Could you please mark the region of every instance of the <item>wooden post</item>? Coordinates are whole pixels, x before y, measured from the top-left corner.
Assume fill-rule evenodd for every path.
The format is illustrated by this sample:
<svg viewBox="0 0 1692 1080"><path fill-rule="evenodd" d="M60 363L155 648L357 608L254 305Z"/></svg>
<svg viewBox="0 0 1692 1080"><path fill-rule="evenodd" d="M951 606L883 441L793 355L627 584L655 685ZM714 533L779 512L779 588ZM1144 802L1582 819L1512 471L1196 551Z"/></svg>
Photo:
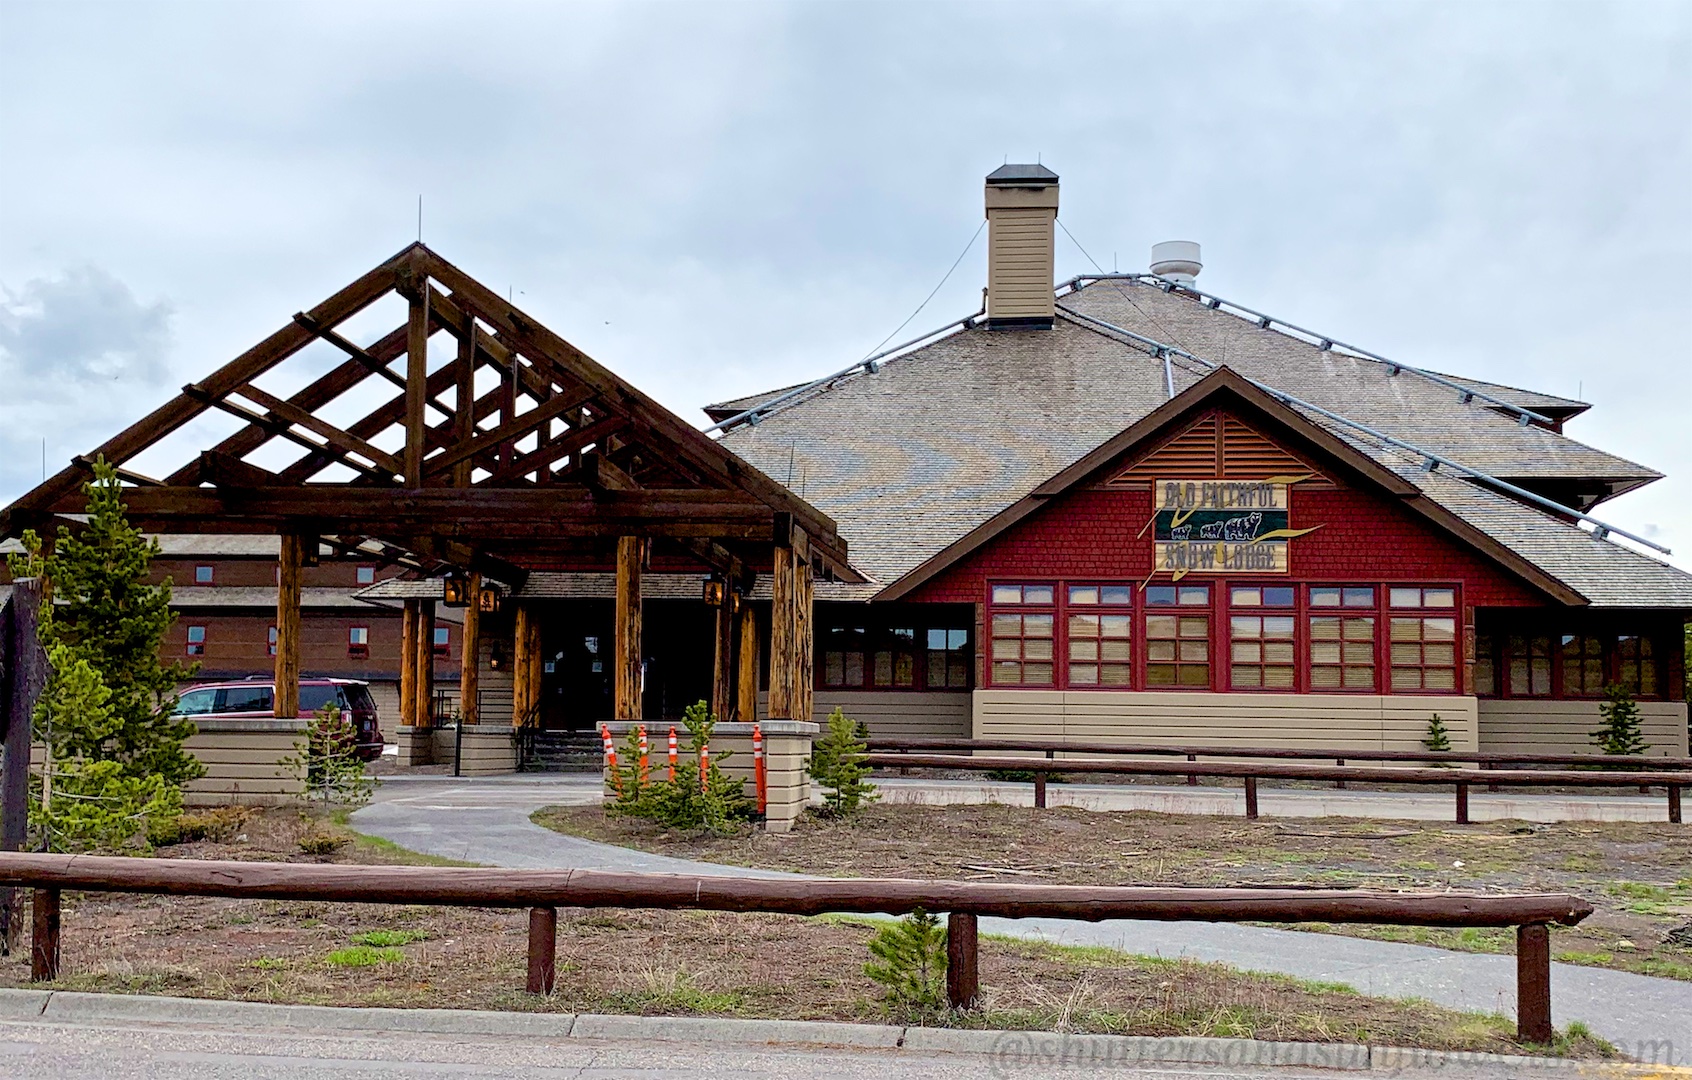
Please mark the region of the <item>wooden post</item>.
<svg viewBox="0 0 1692 1080"><path fill-rule="evenodd" d="M1681 785L1669 784L1667 788L1668 819L1670 823L1682 824L1682 812Z"/></svg>
<svg viewBox="0 0 1692 1080"><path fill-rule="evenodd" d="M403 602L400 683L399 697L400 701L401 725L415 729L417 725L416 705L418 672L417 668L420 600L406 598Z"/></svg>
<svg viewBox="0 0 1692 1080"><path fill-rule="evenodd" d="M617 547L613 682L614 698L614 720L640 720L643 716L642 689L641 683L642 633L641 577L647 541L638 537L626 536L619 538Z"/></svg>
<svg viewBox="0 0 1692 1080"><path fill-rule="evenodd" d="M475 436L475 397L474 378L477 328L475 317L467 316L468 325L464 334L459 340L455 374L454 439L460 446L469 443ZM453 466L452 483L455 487L471 487L473 472L473 458L467 458ZM474 610L479 577L473 573L470 609Z"/></svg>
<svg viewBox="0 0 1692 1080"><path fill-rule="evenodd" d="M467 587L469 591L470 602L464 610L461 647L460 703L461 725L475 725L479 723L479 666L480 644L480 611L478 601L481 585L481 575L472 571L468 578Z"/></svg>
<svg viewBox="0 0 1692 1080"><path fill-rule="evenodd" d="M809 721L812 717L811 571L807 538L801 529L790 525L778 531L772 578L772 597L769 717ZM784 530L789 542L783 547Z"/></svg>
<svg viewBox="0 0 1692 1080"><path fill-rule="evenodd" d="M1545 923L1518 926L1517 961L1518 993L1517 999L1518 1041L1548 1046L1554 1038L1551 1011L1549 931Z"/></svg>
<svg viewBox="0 0 1692 1080"><path fill-rule="evenodd" d="M434 728L433 706L434 686L434 635L436 616L436 601L427 599L419 601L416 642L417 652L415 689L417 700L414 710L415 722L418 729Z"/></svg>
<svg viewBox="0 0 1692 1080"><path fill-rule="evenodd" d="M557 908L548 906L530 908L528 942L528 963L526 989L530 994L547 995L552 994L555 985Z"/></svg>
<svg viewBox="0 0 1692 1080"><path fill-rule="evenodd" d="M1045 809L1047 805L1047 774L1043 772L1036 772L1034 782L1034 807Z"/></svg>
<svg viewBox="0 0 1692 1080"><path fill-rule="evenodd" d="M61 954L60 936L61 924L61 894L58 888L36 888L33 893L33 923L31 945L31 982L55 981L59 977Z"/></svg>
<svg viewBox="0 0 1692 1080"><path fill-rule="evenodd" d="M746 597L742 601L738 622L738 642L737 649L738 671L738 694L737 715L744 723L757 720L757 701L759 677L759 655L760 649L756 614L750 598Z"/></svg>
<svg viewBox="0 0 1692 1080"><path fill-rule="evenodd" d="M414 274L411 285L417 292L411 297L407 334L407 368L405 394L405 424L406 436L404 456L405 486L416 488L423 486L423 461L426 450L427 348L429 333L428 280L424 274Z"/></svg>
<svg viewBox="0 0 1692 1080"><path fill-rule="evenodd" d="M533 682L530 677L530 669L538 666L538 659L535 655L536 635L531 631L535 619L529 603L519 601L516 605L514 625L512 673L513 685L513 726L519 728L531 725L538 710L538 701L533 698Z"/></svg>
<svg viewBox="0 0 1692 1080"><path fill-rule="evenodd" d="M1455 819L1457 824L1469 824L1470 820L1469 809L1469 785L1465 783L1456 783L1455 788Z"/></svg>
<svg viewBox="0 0 1692 1080"><path fill-rule="evenodd" d="M722 601L715 611L713 642L713 666L711 708L712 715L725 722L735 719L732 713L735 704L736 674L733 662L733 653L735 626L735 605L737 597L726 584Z"/></svg>
<svg viewBox="0 0 1692 1080"><path fill-rule="evenodd" d="M1339 780L1334 783L1335 789L1342 790L1346 789L1346 780ZM1336 767L1342 767L1346 764L1345 759L1340 758L1336 760Z"/></svg>
<svg viewBox="0 0 1692 1080"><path fill-rule="evenodd" d="M273 715L280 719L295 719L299 714L299 682L301 666L300 629L301 576L306 538L295 534L283 534L280 538L276 622L277 636L274 675Z"/></svg>
<svg viewBox="0 0 1692 1080"><path fill-rule="evenodd" d="M1257 819L1259 815L1258 806L1257 777L1248 776L1244 778L1245 800L1245 814L1248 819Z"/></svg>
<svg viewBox="0 0 1692 1080"><path fill-rule="evenodd" d="M27 835L28 790L33 710L47 679L47 660L38 638L38 617L42 596L42 580L37 578L15 581L8 608L0 612L0 732L4 738L4 769L0 776L0 851L21 851ZM0 953L8 954L15 948L22 931L23 890L17 888L0 888Z"/></svg>
<svg viewBox="0 0 1692 1080"><path fill-rule="evenodd" d="M1196 774L1188 774L1186 781L1188 786L1199 786L1199 780ZM1196 762L1196 755L1190 753L1186 755L1188 762Z"/></svg>
<svg viewBox="0 0 1692 1080"><path fill-rule="evenodd" d="M978 919L974 913L951 912L948 916L947 939L947 983L948 1003L955 1011L975 1008L979 998L978 939Z"/></svg>

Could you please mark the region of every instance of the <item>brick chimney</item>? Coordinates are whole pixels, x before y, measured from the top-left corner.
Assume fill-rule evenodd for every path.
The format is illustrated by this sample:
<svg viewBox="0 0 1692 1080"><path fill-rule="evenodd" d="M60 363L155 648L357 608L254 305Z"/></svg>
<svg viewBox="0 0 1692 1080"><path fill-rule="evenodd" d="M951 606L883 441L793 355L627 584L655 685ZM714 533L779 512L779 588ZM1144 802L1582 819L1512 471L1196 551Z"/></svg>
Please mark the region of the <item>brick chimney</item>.
<svg viewBox="0 0 1692 1080"><path fill-rule="evenodd" d="M1006 164L986 176L985 204L989 233L987 306L987 327L991 330L1051 329L1054 319L1054 227L1058 204L1058 174L1038 164Z"/></svg>

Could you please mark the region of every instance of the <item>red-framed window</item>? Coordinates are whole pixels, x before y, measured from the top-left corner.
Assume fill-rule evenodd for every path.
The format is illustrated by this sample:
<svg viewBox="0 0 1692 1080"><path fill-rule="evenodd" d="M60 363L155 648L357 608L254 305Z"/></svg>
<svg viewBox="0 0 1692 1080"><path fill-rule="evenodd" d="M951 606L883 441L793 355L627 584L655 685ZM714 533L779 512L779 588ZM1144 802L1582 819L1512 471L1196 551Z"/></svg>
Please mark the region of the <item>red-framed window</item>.
<svg viewBox="0 0 1692 1080"><path fill-rule="evenodd" d="M1056 584L994 584L991 589L989 670L992 685L1050 688L1056 686L1055 671L1056 602L1057 590Z"/></svg>
<svg viewBox="0 0 1692 1080"><path fill-rule="evenodd" d="M1150 689L1209 689L1211 685L1211 587L1208 583L1190 584L1184 582L1174 585L1152 585L1145 589L1145 637L1146 647L1145 688Z"/></svg>
<svg viewBox="0 0 1692 1080"><path fill-rule="evenodd" d="M969 631L963 628L930 627L926 629L925 686L930 689L968 689L971 681L972 656L969 646Z"/></svg>
<svg viewBox="0 0 1692 1080"><path fill-rule="evenodd" d="M1097 687L1127 689L1133 686L1133 660L1134 586L1130 584L1071 584L1066 586L1066 626L1067 686L1077 688Z"/></svg>
<svg viewBox="0 0 1692 1080"><path fill-rule="evenodd" d="M203 625L189 625L186 630L186 656L204 656L207 638L207 628Z"/></svg>
<svg viewBox="0 0 1692 1080"><path fill-rule="evenodd" d="M1298 684L1298 654L1296 638L1296 589L1290 586L1229 585L1229 689L1295 692Z"/></svg>
<svg viewBox="0 0 1692 1080"><path fill-rule="evenodd" d="M366 659L369 654L369 628L365 626L355 626L348 629L348 652L349 658L358 659Z"/></svg>
<svg viewBox="0 0 1692 1080"><path fill-rule="evenodd" d="M214 565L200 564L195 566L194 579L196 585L209 585L214 583Z"/></svg>
<svg viewBox="0 0 1692 1080"><path fill-rule="evenodd" d="M267 631L267 650L269 655L274 657L277 653L278 639L278 628L275 626L270 626Z"/></svg>
<svg viewBox="0 0 1692 1080"><path fill-rule="evenodd" d="M822 660L820 671L822 686L832 688L862 688L865 684L866 631L862 626L842 626L828 625L819 636L822 647Z"/></svg>
<svg viewBox="0 0 1692 1080"><path fill-rule="evenodd" d="M1648 698L1657 696L1659 692L1656 660L1652 640L1649 636L1634 634L1621 634L1616 639L1616 681L1633 696Z"/></svg>
<svg viewBox="0 0 1692 1080"><path fill-rule="evenodd" d="M1374 585L1312 585L1307 588L1307 611L1309 674L1309 686L1314 692L1378 693L1377 666L1378 591Z"/></svg>
<svg viewBox="0 0 1692 1080"><path fill-rule="evenodd" d="M355 574L356 583L360 585L366 585L373 584L375 580L375 567L371 565L360 565L356 567Z"/></svg>
<svg viewBox="0 0 1692 1080"><path fill-rule="evenodd" d="M1393 692L1418 693L1457 693L1462 689L1458 671L1458 648L1460 628L1456 607L1456 590L1449 587L1393 586L1388 587L1387 605L1389 686Z"/></svg>
<svg viewBox="0 0 1692 1080"><path fill-rule="evenodd" d="M1550 697L1553 692L1553 672L1554 668L1553 639L1550 635L1512 634L1505 639L1505 664L1509 697ZM1477 640L1477 665L1479 661L1480 644ZM1477 678L1477 695L1481 692Z"/></svg>
<svg viewBox="0 0 1692 1080"><path fill-rule="evenodd" d="M451 651L451 636L449 627L437 625L433 631L432 651L435 659L450 659Z"/></svg>
<svg viewBox="0 0 1692 1080"><path fill-rule="evenodd" d="M908 611L892 617L892 622L877 621L889 616L872 610L845 621L823 616L817 630L816 681L819 688L928 691L967 690L971 686L974 650L968 626L938 619L933 613L913 619Z"/></svg>
<svg viewBox="0 0 1692 1080"><path fill-rule="evenodd" d="M1617 682L1636 698L1661 698L1665 691L1658 659L1661 643L1652 634L1584 628L1571 633L1541 633L1505 626L1498 632L1476 635L1475 692L1480 697L1587 699L1601 697L1605 686Z"/></svg>

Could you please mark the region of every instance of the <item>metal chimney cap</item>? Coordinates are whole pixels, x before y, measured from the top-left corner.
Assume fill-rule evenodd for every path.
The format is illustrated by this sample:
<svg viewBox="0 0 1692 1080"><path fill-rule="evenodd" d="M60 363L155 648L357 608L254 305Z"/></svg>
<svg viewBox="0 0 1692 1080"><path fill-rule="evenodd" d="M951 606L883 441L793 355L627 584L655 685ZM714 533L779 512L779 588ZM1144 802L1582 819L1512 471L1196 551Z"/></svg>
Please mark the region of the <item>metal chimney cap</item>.
<svg viewBox="0 0 1692 1080"><path fill-rule="evenodd" d="M1181 285L1191 286L1202 269L1200 246L1196 241L1167 241L1154 244L1151 253L1150 273L1167 278Z"/></svg>
<svg viewBox="0 0 1692 1080"><path fill-rule="evenodd" d="M986 183L995 186L1044 186L1057 183L1059 179L1058 174L1040 164L1017 164L1007 163L986 176Z"/></svg>

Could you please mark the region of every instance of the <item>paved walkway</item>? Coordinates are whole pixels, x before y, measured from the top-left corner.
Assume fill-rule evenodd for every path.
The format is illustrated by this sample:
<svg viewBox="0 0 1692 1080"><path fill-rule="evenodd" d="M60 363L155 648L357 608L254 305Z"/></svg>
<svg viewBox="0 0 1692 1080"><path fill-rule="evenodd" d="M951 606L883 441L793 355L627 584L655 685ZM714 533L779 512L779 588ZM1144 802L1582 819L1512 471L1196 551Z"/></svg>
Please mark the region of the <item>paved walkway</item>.
<svg viewBox="0 0 1692 1080"><path fill-rule="evenodd" d="M1232 924L984 919L983 932L1066 943L1110 946L1137 954L1221 962L1237 968L1347 983L1365 994L1425 998L1450 1007L1514 1013L1515 970L1514 957L1452 952L1428 947ZM597 776L565 775L454 780L450 778L393 779L382 786L372 804L352 815L352 826L416 851L489 865L534 868L560 867L757 876L788 876L660 856L562 835L532 824L528 814L545 804L589 805L601 798ZM1626 1049L1670 1042L1676 1063L1692 1064L1692 984L1594 968L1553 964L1553 1013L1559 1027L1578 1019ZM946 781L893 781L888 795L932 789L943 802ZM1290 796L1342 800L1372 793L1294 794ZM1155 796L1156 791L1140 788L1138 795Z"/></svg>

